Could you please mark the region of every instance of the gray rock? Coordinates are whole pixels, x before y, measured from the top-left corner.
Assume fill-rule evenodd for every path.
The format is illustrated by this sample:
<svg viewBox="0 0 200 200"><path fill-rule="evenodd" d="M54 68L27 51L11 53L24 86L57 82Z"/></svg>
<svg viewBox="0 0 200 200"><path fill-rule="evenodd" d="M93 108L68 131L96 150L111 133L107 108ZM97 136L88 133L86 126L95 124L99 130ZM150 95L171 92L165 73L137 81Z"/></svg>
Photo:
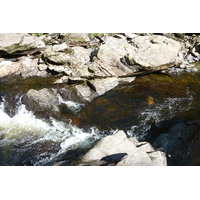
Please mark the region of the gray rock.
<svg viewBox="0 0 200 200"><path fill-rule="evenodd" d="M23 102L27 107L30 110L38 112L49 111L50 113L53 112L59 112L58 103L59 105L59 103L58 99L56 95L51 89L44 88L40 90L38 90L30 89L23 98Z"/></svg>
<svg viewBox="0 0 200 200"><path fill-rule="evenodd" d="M125 33L125 36L128 38L132 39L138 36L136 35L138 34L130 33Z"/></svg>
<svg viewBox="0 0 200 200"><path fill-rule="evenodd" d="M86 49L82 47L74 47L69 49L67 50L69 51L59 52L55 51L47 50L43 53L44 60L48 63L49 66L47 67L51 70L53 70L59 73L62 72L69 76L76 77L77 77L80 75L79 71L81 71L85 64L87 64L90 60L91 49Z"/></svg>
<svg viewBox="0 0 200 200"><path fill-rule="evenodd" d="M45 70L41 71L39 70L38 59L32 59L28 57L22 57L20 60L16 61L11 61L7 60L0 62L0 77L2 78L6 77L19 76L19 75L25 78L36 76L44 77L47 76L47 72Z"/></svg>
<svg viewBox="0 0 200 200"><path fill-rule="evenodd" d="M135 79L135 77L127 77L125 78L118 78L118 80L119 84L126 83L130 83L134 81Z"/></svg>
<svg viewBox="0 0 200 200"><path fill-rule="evenodd" d="M43 55L45 60L46 60L46 62L53 64L59 65L63 65L67 63L68 62L72 62L72 58L73 56L69 54L67 54L63 52L59 52L45 51Z"/></svg>
<svg viewBox="0 0 200 200"><path fill-rule="evenodd" d="M104 44L100 46L97 56L106 66L113 68L121 68L122 72L126 72L123 75L135 72L139 70L146 70L153 69L157 70L165 68L172 64L177 63L183 61L179 58L179 54L182 47L180 43L172 39L162 36L152 35L150 36L137 36L132 39L132 45L127 42L127 41L123 39L119 39L108 37Z"/></svg>
<svg viewBox="0 0 200 200"><path fill-rule="evenodd" d="M107 164L104 163L103 165L110 165L112 162L112 165L123 166L135 166L140 165L138 166L147 165L156 165L165 166L166 164L166 159L165 155L154 150L152 146L148 145L148 143L143 144L143 145L138 142L135 138L127 138L126 134L122 131L118 131L118 132L112 135L103 138L87 153L82 157L81 163L89 164L93 163L97 163L101 161L107 161Z"/></svg>
<svg viewBox="0 0 200 200"><path fill-rule="evenodd" d="M134 46L137 47L138 51L137 52L132 54L130 52L130 55L134 61L136 63L144 67L151 67L149 68L158 67L164 65L172 64L176 63L178 59L178 55L182 47L180 43L172 39L170 39L164 36L153 35L151 36L143 36L135 37L132 41Z"/></svg>
<svg viewBox="0 0 200 200"><path fill-rule="evenodd" d="M127 48L128 48L133 51L137 49L135 48L129 44L126 40L122 39L112 38L114 37L108 37L105 42L105 44L102 44L99 48L97 55L98 58L103 62L106 67L106 70L109 66L111 69L107 69L110 71L112 71L112 68L118 68L119 63L121 63L120 60L122 58L127 54ZM120 72L119 70L118 74L119 74L123 73L123 69L121 73ZM109 72L111 73L113 72Z"/></svg>
<svg viewBox="0 0 200 200"><path fill-rule="evenodd" d="M69 47L65 44L67 43L63 43L61 44L54 45L49 47L51 47L51 51L57 52L61 52L69 49Z"/></svg>
<svg viewBox="0 0 200 200"><path fill-rule="evenodd" d="M153 152L149 152L148 154L151 160L151 163L148 165L153 166L167 166L167 160L164 152L159 151L155 151Z"/></svg>
<svg viewBox="0 0 200 200"><path fill-rule="evenodd" d="M74 52L74 56L76 56L78 60L79 58L81 61L81 66L78 67L81 67L89 62L90 62L90 58L92 50L93 49L86 49L82 47L72 47L72 49Z"/></svg>
<svg viewBox="0 0 200 200"><path fill-rule="evenodd" d="M0 63L0 78L6 77L14 75L19 75L20 73L21 68L21 64L18 62L7 61L3 61L1 62Z"/></svg>
<svg viewBox="0 0 200 200"><path fill-rule="evenodd" d="M22 33L1 33L0 36L0 51L1 55L25 55L33 53L44 48L45 46L44 42L38 37L35 37L28 34Z"/></svg>
<svg viewBox="0 0 200 200"><path fill-rule="evenodd" d="M39 76L40 77L46 77L47 75L47 73L44 69L43 71L39 70L38 59L32 59L28 57L24 57L26 58L20 60L21 67L20 71L20 75L24 78Z"/></svg>
<svg viewBox="0 0 200 200"><path fill-rule="evenodd" d="M96 91L99 96L104 94L108 91L116 87L118 84L119 83L117 78L115 77L111 77L113 78L100 79L96 79L89 81L88 81L92 88Z"/></svg>
<svg viewBox="0 0 200 200"><path fill-rule="evenodd" d="M69 34L65 34L65 39L68 45L71 46L84 46L88 44L90 40L88 36L88 34L84 33L71 33Z"/></svg>
<svg viewBox="0 0 200 200"><path fill-rule="evenodd" d="M116 166L146 166L150 165L151 161L151 160L147 153L143 151L138 151L138 152L132 155L128 155L121 160L123 161L118 162Z"/></svg>
<svg viewBox="0 0 200 200"><path fill-rule="evenodd" d="M90 102L99 95L86 84L81 84L83 85L79 85L75 86L75 89L78 97L80 97L83 101Z"/></svg>

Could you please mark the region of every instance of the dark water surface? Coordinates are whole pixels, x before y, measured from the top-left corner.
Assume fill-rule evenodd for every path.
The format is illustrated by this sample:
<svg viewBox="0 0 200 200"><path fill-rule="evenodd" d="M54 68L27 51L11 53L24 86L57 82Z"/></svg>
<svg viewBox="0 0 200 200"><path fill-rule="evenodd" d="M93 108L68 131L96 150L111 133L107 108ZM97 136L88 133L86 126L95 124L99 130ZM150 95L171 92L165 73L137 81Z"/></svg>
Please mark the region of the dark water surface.
<svg viewBox="0 0 200 200"><path fill-rule="evenodd" d="M199 119L200 113L200 73L184 73L180 75L172 76L157 74L153 74L141 77L137 77L135 81L129 84L120 85L111 91L102 96L95 99L90 103L83 105L75 104L73 108L77 108L70 110L67 108L70 102L66 102L62 107L60 119L53 119L48 116L41 118L36 117L33 112L27 111L25 106L20 101L20 96L30 89L40 89L46 87L51 87L52 80L34 79L27 81L4 82L0 83L1 106L0 110L0 165L50 165L64 159L70 162L89 149L98 139L119 129L125 130L128 136L135 136L140 140L154 141L155 137L168 131L170 127L180 122L184 122ZM16 112L11 116L7 111L6 106L8 101L13 103ZM198 157L200 151L197 146L193 153ZM197 158L195 164L200 164Z"/></svg>

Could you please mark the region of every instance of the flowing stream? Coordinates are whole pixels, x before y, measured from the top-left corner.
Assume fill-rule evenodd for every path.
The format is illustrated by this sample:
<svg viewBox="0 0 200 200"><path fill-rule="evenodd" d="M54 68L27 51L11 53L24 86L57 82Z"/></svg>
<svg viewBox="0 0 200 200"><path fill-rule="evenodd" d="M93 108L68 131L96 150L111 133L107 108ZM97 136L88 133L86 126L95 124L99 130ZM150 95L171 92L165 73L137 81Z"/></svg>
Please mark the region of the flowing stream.
<svg viewBox="0 0 200 200"><path fill-rule="evenodd" d="M58 93L59 103L69 110L62 113L62 117L56 119L51 116L39 116L28 110L22 102L23 95L31 88L36 89L51 87L46 80L42 83L37 81L31 83L27 82L4 83L0 83L0 165L52 165L57 162L65 160L67 165L75 165L77 158L89 150L98 140L106 135L112 134L116 131L120 129L124 130L129 137L136 137L141 141L146 140L150 142L157 136L168 131L170 127L177 123L192 120L199 119L200 109L200 103L199 105L200 95L199 89L200 83L200 77L199 73L193 74L192 73L173 76L158 75L154 74L137 78L133 83L120 85L111 91L107 92L106 94L95 99L90 103L84 104L71 101L64 101Z"/></svg>

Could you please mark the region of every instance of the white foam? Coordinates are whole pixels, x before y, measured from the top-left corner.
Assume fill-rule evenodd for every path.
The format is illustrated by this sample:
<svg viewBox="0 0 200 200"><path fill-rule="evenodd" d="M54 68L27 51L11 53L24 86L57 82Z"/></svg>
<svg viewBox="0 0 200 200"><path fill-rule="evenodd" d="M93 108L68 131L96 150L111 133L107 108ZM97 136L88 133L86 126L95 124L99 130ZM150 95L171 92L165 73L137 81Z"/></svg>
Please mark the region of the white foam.
<svg viewBox="0 0 200 200"><path fill-rule="evenodd" d="M58 98L59 102L59 104L65 104L71 111L76 113L81 110L82 107L84 107L84 104L82 103L80 103L68 100L67 101L62 98L60 94L55 90L57 89L53 89L53 90L56 94Z"/></svg>
<svg viewBox="0 0 200 200"><path fill-rule="evenodd" d="M64 104L72 111L76 112L80 111L80 109L85 105L83 104L71 101L59 101Z"/></svg>
<svg viewBox="0 0 200 200"><path fill-rule="evenodd" d="M19 106L17 114L12 117L8 116L4 111L4 102L0 104L0 136L3 136L3 139L0 140L0 146L7 145L14 143L22 142L28 138L34 139L28 144L26 144L26 148L27 147L42 141L50 141L60 143L60 150L55 154L51 157L46 160L51 159L58 155L67 151L70 149L79 148L83 148L89 145L96 140L100 138L100 135L98 129L92 128L87 132L73 125L58 121L53 118L51 118L49 122L45 121L34 116L33 112L26 110L26 106L22 104Z"/></svg>
<svg viewBox="0 0 200 200"><path fill-rule="evenodd" d="M191 96L184 98L165 98L163 102L159 104L155 105L151 105L147 108L143 110L141 110L139 115L138 118L140 122L138 125L133 125L127 132L127 134L131 137L135 137L139 140L140 140L147 135L149 130L150 130L152 125L155 124L156 126L160 126L159 125L162 121L171 119L177 115L177 114L190 109L192 103L193 97ZM185 102L186 102L187 106L185 106L181 105Z"/></svg>

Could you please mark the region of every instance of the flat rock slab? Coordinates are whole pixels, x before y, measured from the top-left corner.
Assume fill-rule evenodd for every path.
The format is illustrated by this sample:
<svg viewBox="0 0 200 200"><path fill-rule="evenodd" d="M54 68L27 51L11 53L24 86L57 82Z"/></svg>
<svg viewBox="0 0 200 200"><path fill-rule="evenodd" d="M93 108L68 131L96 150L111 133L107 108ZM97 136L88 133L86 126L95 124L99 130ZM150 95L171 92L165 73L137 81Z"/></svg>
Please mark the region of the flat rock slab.
<svg viewBox="0 0 200 200"><path fill-rule="evenodd" d="M111 77L113 78L99 79L93 79L95 80L88 81L91 86L92 87L93 87L95 91L96 91L99 96L104 94L108 91L116 87L118 84L119 83L117 78L115 77Z"/></svg>
<svg viewBox="0 0 200 200"><path fill-rule="evenodd" d="M171 65L177 62L180 62L179 54L182 48L181 44L177 41L168 38L164 36L153 35L151 36L137 36L133 38L131 43L129 43L124 39L117 39L112 37L108 37L105 41L105 44L100 45L97 57L108 67L110 72L116 68L121 69L122 71L127 73L136 72L139 70L148 70L152 68L156 69L164 65ZM117 72L121 75L121 73Z"/></svg>
<svg viewBox="0 0 200 200"><path fill-rule="evenodd" d="M133 46L137 47L138 51L137 52L132 54L130 52L130 55L135 62L136 63L142 66L147 67L157 67L163 65L167 65L173 63L175 63L178 57L178 53L179 53L181 49L181 45L179 42L168 38L164 36L151 35L153 36L142 36L136 37L132 39Z"/></svg>
<svg viewBox="0 0 200 200"><path fill-rule="evenodd" d="M39 38L32 36L28 34L22 33L1 33L0 36L0 51L1 55L6 55L4 56L13 55L25 55L33 53L39 50L44 48L45 46L44 42Z"/></svg>

